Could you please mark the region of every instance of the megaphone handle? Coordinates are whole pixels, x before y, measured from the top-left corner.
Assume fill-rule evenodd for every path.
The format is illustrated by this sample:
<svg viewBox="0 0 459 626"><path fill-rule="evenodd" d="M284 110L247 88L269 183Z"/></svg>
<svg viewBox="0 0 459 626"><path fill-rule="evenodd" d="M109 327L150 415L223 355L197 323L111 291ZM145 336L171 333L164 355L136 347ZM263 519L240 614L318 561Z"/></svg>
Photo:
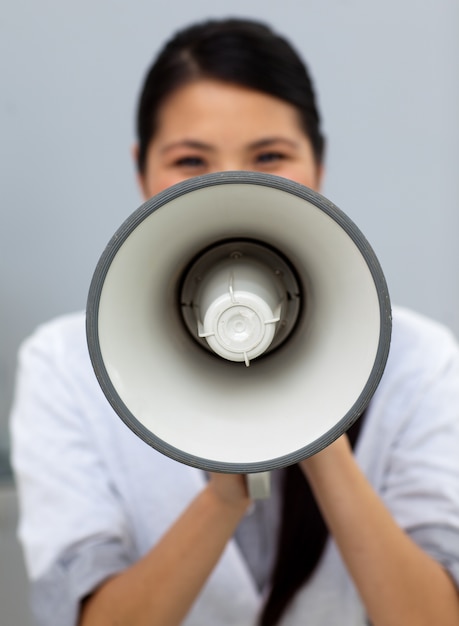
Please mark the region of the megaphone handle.
<svg viewBox="0 0 459 626"><path fill-rule="evenodd" d="M266 499L270 497L271 492L270 483L270 471L250 474L246 475L247 486L249 495L250 498L254 500Z"/></svg>

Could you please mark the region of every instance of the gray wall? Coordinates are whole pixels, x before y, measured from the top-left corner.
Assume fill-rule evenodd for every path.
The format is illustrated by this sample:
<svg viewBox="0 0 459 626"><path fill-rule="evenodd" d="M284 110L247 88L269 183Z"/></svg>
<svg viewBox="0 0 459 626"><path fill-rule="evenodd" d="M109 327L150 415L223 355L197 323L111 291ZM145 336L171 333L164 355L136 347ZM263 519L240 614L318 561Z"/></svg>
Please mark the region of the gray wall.
<svg viewBox="0 0 459 626"><path fill-rule="evenodd" d="M417 309L459 330L458 232L459 155L459 5L456 0L388 0L384 3L369 3L363 0L286 0L276 3L254 0L235 0L229 3L206 0L167 4L143 0L77 0L14 0L3 7L0 23L0 172L1 302L0 317L0 449L7 447L7 415L11 399L16 353L19 342L39 323L58 314L85 306L86 292L97 258L114 230L140 203L130 156L136 95L149 60L171 31L193 19L232 14L264 18L289 36L310 64L320 96L329 143L328 172L324 192L357 222L374 246L384 268L394 301Z"/></svg>
<svg viewBox="0 0 459 626"><path fill-rule="evenodd" d="M16 0L2 5L0 24L0 230L2 262L0 266L0 450L7 451L7 416L11 400L16 352L20 341L38 324L58 314L84 307L88 285L98 257L115 228L140 204L130 156L135 98L148 61L172 30L194 19L231 14L263 18L289 35L310 64L320 96L329 143L327 179L324 192L357 222L373 245L383 265L394 301L414 308L445 323L459 334L459 222L458 211L459 185L459 5L456 0L391 0L374 4L363 0L285 0L273 4L262 0L200 0L169 4L152 0ZM14 490L8 490L0 500L1 622L13 626L26 626L24 572L14 534L17 513Z"/></svg>

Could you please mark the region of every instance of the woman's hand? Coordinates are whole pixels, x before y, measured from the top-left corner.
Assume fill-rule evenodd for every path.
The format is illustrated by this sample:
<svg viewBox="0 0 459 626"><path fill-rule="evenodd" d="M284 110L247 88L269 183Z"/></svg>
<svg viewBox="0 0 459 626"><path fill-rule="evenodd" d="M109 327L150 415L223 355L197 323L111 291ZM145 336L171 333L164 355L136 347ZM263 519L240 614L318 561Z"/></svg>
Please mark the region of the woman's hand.
<svg viewBox="0 0 459 626"><path fill-rule="evenodd" d="M223 503L230 506L241 507L245 510L250 504L245 476L238 474L233 474L211 473L210 475L209 486L212 490L217 498Z"/></svg>

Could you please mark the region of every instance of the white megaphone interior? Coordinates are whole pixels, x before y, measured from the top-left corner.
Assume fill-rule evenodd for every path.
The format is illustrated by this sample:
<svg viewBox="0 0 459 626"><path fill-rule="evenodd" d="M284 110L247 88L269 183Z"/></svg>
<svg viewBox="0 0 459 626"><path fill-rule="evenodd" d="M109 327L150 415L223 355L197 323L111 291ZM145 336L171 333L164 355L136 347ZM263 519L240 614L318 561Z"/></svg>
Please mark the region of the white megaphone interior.
<svg viewBox="0 0 459 626"><path fill-rule="evenodd" d="M362 393L374 366L380 338L380 312L377 288L365 259L351 237L333 218L310 202L279 189L257 185L232 183L200 188L175 198L146 216L122 243L108 270L101 292L98 316L99 343L104 366L119 397L135 418L161 441L207 463L258 464L295 453L328 436L351 410ZM177 304L177 284L186 265L201 250L218 241L233 238L251 238L267 243L282 252L296 268L305 289L305 314L291 339L276 352L251 363L250 367L225 361L196 345L181 320Z"/></svg>

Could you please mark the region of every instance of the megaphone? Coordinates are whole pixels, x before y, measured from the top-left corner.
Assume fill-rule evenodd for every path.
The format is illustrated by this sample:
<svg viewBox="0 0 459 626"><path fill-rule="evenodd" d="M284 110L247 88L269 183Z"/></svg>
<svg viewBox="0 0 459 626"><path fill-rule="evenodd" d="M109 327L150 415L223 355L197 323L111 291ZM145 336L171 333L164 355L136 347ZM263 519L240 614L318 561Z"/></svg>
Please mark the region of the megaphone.
<svg viewBox="0 0 459 626"><path fill-rule="evenodd" d="M323 196L293 181L266 174L247 172L225 172L192 178L165 190L143 204L118 229L101 255L92 279L87 302L87 339L91 361L99 384L117 415L147 444L179 462L208 471L262 475L274 469L291 465L320 451L346 431L365 410L379 383L387 361L391 331L391 308L387 286L380 264L366 238L349 217Z"/></svg>

